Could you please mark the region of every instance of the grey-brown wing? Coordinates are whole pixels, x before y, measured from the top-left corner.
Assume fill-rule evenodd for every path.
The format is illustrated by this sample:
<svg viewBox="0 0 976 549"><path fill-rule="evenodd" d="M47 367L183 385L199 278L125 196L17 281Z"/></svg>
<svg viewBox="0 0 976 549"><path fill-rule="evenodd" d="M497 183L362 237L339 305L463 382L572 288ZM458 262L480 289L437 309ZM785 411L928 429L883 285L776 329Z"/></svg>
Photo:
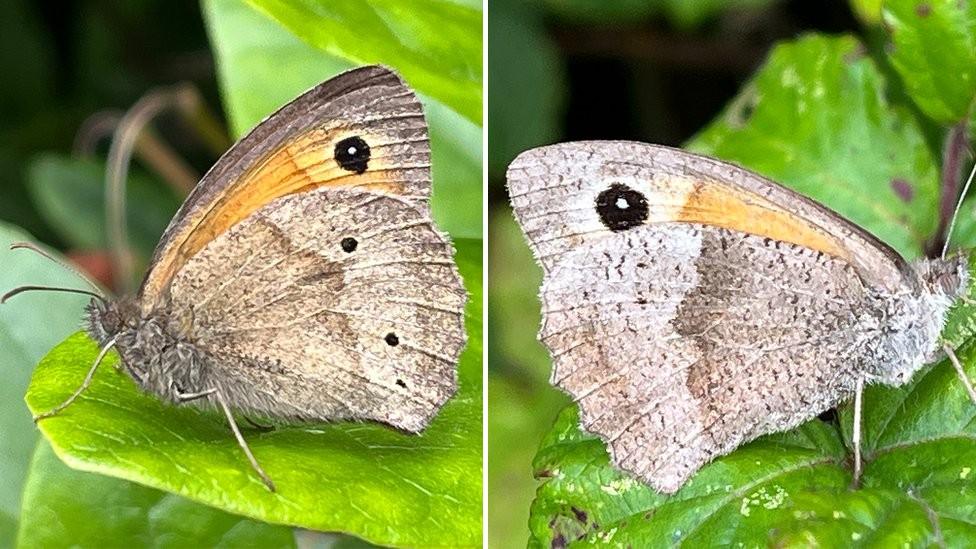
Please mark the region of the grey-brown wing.
<svg viewBox="0 0 976 549"><path fill-rule="evenodd" d="M861 317L870 310L861 282L852 266L812 250L730 230L700 225L670 223L641 227L619 233L563 254L546 275L542 292L543 324L539 335L554 357L552 381L579 403L582 427L606 441L614 463L664 492L674 492L705 463L762 434L789 429L843 400L851 392L865 341L880 335L867 331Z"/></svg>
<svg viewBox="0 0 976 549"><path fill-rule="evenodd" d="M465 341L463 309L466 298L448 238L434 228L427 206L403 198L359 190L323 188L276 199L207 244L174 276L168 305L174 318L191 317L189 338L211 355L208 378L200 384L221 388L237 409L275 416L314 419L372 419L414 432L424 428L442 405L456 392L457 361Z"/></svg>
<svg viewBox="0 0 976 549"><path fill-rule="evenodd" d="M521 153L509 166L507 178L513 209L534 252L544 269L549 269L565 253L603 238L611 232L598 215L594 205L601 194L615 185L626 186L642 194L647 213L641 224L650 225L673 222L696 222L745 230L746 225L759 234L826 251L851 263L862 277L873 285L895 291L906 285L913 286L918 283L905 262L896 252L873 236L824 206L759 175L729 163L672 148L629 141L580 141L541 147Z"/></svg>
<svg viewBox="0 0 976 549"><path fill-rule="evenodd" d="M166 296L172 276L209 241L275 198L323 187L357 188L400 197L418 204L427 201L431 193L430 154L427 128L421 105L416 96L393 71L379 66L368 66L345 72L314 87L266 118L222 156L196 186L174 217L155 250L152 263L138 294L144 315L150 313Z"/></svg>

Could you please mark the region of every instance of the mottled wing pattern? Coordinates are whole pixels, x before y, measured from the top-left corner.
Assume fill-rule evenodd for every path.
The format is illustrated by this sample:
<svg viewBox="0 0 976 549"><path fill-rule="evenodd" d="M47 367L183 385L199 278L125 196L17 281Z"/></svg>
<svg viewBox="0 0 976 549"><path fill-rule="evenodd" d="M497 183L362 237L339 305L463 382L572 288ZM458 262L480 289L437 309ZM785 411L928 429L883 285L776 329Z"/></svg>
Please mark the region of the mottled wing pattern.
<svg viewBox="0 0 976 549"><path fill-rule="evenodd" d="M754 234L819 250L852 263L861 277L874 285L895 291L916 283L908 265L899 254L870 234L822 205L759 175L731 164L673 148L626 141L585 141L553 145L527 151L514 160L508 169L508 184L514 212L543 268L548 270L564 253L604 237L609 231L593 206L601 193L616 185L641 193L645 200L645 217L638 224L650 225L670 222L699 223L728 228L749 225Z"/></svg>
<svg viewBox="0 0 976 549"><path fill-rule="evenodd" d="M552 381L578 401L583 429L600 436L608 445L614 463L664 492L674 492L703 464L762 434L788 429L844 400L853 388L859 352L851 338L855 325L866 339L879 334L864 331L859 309L868 298L851 266L812 250L734 231L698 225L663 224L620 233L565 255L546 279L542 291L543 325L539 335L554 357Z"/></svg>
<svg viewBox="0 0 976 549"><path fill-rule="evenodd" d="M184 263L211 240L277 197L324 187L356 188L400 197L421 204L430 197L430 156L427 127L421 105L416 96L395 73L383 67L369 66L348 71L318 85L269 116L224 154L195 188L171 222L155 250L153 262L138 294L144 315L165 299L171 279Z"/></svg>
<svg viewBox="0 0 976 549"><path fill-rule="evenodd" d="M578 400L583 428L606 441L614 463L664 492L674 492L703 464L760 435L789 428L848 397L864 355L864 342L879 335L881 321L869 313L878 310L869 287L911 288L904 260L870 235L821 206L741 168L672 149L628 142L585 142L552 146L523 153L509 168L508 183L515 214L545 272L542 294L543 324L539 335L554 357L553 382Z"/></svg>
<svg viewBox="0 0 976 549"><path fill-rule="evenodd" d="M310 419L368 419L381 421L409 431L421 431L456 389L456 363L465 341L463 309L466 298L448 239L434 228L427 207L399 197L351 189L325 188L278 198L216 238L186 262L173 279L169 307L171 318L192 318L191 340L214 356L199 385L219 387L242 410L271 416Z"/></svg>

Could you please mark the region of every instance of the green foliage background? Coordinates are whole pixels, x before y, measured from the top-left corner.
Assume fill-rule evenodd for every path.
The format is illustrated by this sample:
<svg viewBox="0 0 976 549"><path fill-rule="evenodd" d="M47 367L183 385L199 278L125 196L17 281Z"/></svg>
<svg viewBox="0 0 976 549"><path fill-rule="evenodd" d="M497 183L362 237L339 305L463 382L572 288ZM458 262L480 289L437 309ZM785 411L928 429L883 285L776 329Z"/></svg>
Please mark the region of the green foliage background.
<svg viewBox="0 0 976 549"><path fill-rule="evenodd" d="M556 547L608 543L623 546L911 546L967 546L976 543L972 429L976 413L948 363L937 364L904 388L871 387L865 401L866 467L863 490L849 491L850 412L842 407L838 422L815 419L795 431L761 439L708 466L670 500L612 468L602 442L578 429L576 408L547 382L550 360L534 337L539 322L536 294L541 277L510 215L503 187L504 169L513 156L525 148L569 139L626 138L679 145L746 166L824 202L911 257L921 256L938 223L940 188L943 169L943 147L953 128L971 139L976 65L976 2L885 0L823 5L835 18L814 16L799 2L601 2L558 0L526 3L492 0L489 15L489 171L490 175L489 266L489 492L506 494L504 506L489 501L489 537L495 547ZM971 376L975 375L970 307L955 309L944 336L958 347ZM739 91L693 125L671 114L671 110L702 116L702 102L715 100L704 88L725 86L728 73L735 73ZM954 246L973 247L976 214L969 201L962 212ZM753 63L736 64L756 46L746 33L767 37ZM966 174L973 161L967 144L963 152ZM668 95L669 81L686 83ZM631 120L609 120L624 112Z"/></svg>
<svg viewBox="0 0 976 549"><path fill-rule="evenodd" d="M203 121L183 115L160 117L152 133L199 175L230 142L280 105L315 84L353 66L377 62L396 68L421 94L431 128L435 186L434 217L456 240L459 264L471 297L466 320L470 338L460 366L461 389L428 431L417 437L372 424L305 425L245 434L283 490L273 495L251 482L250 470L218 415L168 407L139 393L129 379L110 368L101 368L91 392L62 415L40 424L46 438L39 441L23 396L35 412L50 408L78 386L97 349L78 330L85 299L65 294L26 294L0 307L0 364L8 374L0 409L0 547L209 546L221 547L364 546L368 542L393 546L473 546L481 540L481 42L481 5L468 1L434 0L415 11L412 1L382 0L342 4L313 0L203 0L200 5L168 2L66 2L56 10L20 0L0 6L0 68L12 78L1 87L0 175L0 292L21 284L81 285L75 276L28 252L6 250L10 242L28 240L48 243L102 276L107 266L102 192L107 138L94 127L117 116L153 87L184 80L201 93L204 105ZM128 187L130 240L138 263L144 265L183 193L171 178L137 156ZM355 538L309 531L346 532Z"/></svg>

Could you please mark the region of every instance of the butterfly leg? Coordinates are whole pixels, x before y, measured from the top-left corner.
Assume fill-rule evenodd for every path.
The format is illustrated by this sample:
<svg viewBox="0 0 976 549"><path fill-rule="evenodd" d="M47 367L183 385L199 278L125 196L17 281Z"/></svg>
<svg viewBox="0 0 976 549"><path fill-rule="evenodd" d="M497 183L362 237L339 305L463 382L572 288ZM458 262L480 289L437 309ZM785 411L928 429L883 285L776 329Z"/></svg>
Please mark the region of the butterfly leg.
<svg viewBox="0 0 976 549"><path fill-rule="evenodd" d="M945 343L943 347L945 351L956 371L971 400L976 404L976 393L962 365L951 346Z"/></svg>
<svg viewBox="0 0 976 549"><path fill-rule="evenodd" d="M260 423L246 416L243 416L245 421L254 428L262 432L269 432L275 430L274 425L268 425Z"/></svg>
<svg viewBox="0 0 976 549"><path fill-rule="evenodd" d="M270 491L275 492L276 488L270 478L257 461L250 448L243 436L224 397L221 392L216 389L212 388L196 393L179 393L177 396L181 402L186 402L210 396L214 396L225 415L239 445L249 461L252 467L259 476Z"/></svg>
<svg viewBox="0 0 976 549"><path fill-rule="evenodd" d="M854 461L853 484L855 488L859 486L862 469L861 438L863 389L864 378L858 378L856 383L854 407L853 432L852 436L854 448Z"/></svg>
<svg viewBox="0 0 976 549"><path fill-rule="evenodd" d="M36 415L32 418L35 422L56 415L73 403L90 385L98 367L111 348L115 346L118 336L114 336L102 348L97 356L95 361L89 370L82 384L70 397L50 411Z"/></svg>

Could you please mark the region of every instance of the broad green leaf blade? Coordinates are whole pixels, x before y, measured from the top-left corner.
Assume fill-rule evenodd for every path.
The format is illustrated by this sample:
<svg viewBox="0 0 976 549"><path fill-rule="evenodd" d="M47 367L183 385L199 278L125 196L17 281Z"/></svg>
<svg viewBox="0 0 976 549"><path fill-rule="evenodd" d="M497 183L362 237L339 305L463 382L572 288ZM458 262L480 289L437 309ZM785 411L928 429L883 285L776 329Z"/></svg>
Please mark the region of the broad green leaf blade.
<svg viewBox="0 0 976 549"><path fill-rule="evenodd" d="M83 249L103 249L107 247L107 236L104 192L105 164L100 161L73 158L55 153L46 153L33 158L28 170L28 187L36 207L61 238L73 247ZM172 215L180 205L179 199L171 192L137 170L129 175L126 190L128 237L138 257L147 262Z"/></svg>
<svg viewBox="0 0 976 549"><path fill-rule="evenodd" d="M560 545L554 540L603 542L640 547L668 546L694 540L708 546L718 546L733 541L744 542L747 546L768 545L765 528L743 537L729 536L725 529L749 531L728 520L734 510L736 521L747 520L750 528L756 528L769 512L793 501L786 499L812 486L824 491L825 503L846 490L851 476L843 469L844 447L836 430L816 419L793 432L757 441L707 466L683 489L670 499L655 493L652 489L613 468L601 441L579 431L577 409L569 408L560 415L552 432L544 441L534 464L536 477L544 481L533 504L530 526L534 546Z"/></svg>
<svg viewBox="0 0 976 549"><path fill-rule="evenodd" d="M22 402L34 364L56 343L77 329L80 324L78 313L87 301L85 297L72 294L45 292L31 292L14 297L0 307L0 370L3 374L3 381L0 385L0 484L4 489L0 491L0 546L9 546L13 541L20 512L21 491L36 441L36 429ZM27 250L9 250L10 243L33 240L30 235L13 226L0 222L0 295L17 286L28 284L88 288L75 274Z"/></svg>
<svg viewBox="0 0 976 549"><path fill-rule="evenodd" d="M331 2L324 0L248 0L249 3L279 22L304 41L327 53L356 64L380 63L396 68L413 87L451 107L476 124L482 123L482 10L444 0L426 0L422 2L407 0L363 0L356 2Z"/></svg>
<svg viewBox="0 0 976 549"><path fill-rule="evenodd" d="M230 512L273 523L348 533L378 544L400 546L438 546L477 545L481 539L481 384L481 241L459 241L457 259L470 296L466 317L469 341L459 364L460 390L422 435L409 435L374 423L299 424L264 433L247 429L245 434L254 452L279 489L271 494L254 474L219 413L167 405L138 391L132 380L112 367L118 361L114 352L98 372L90 389L63 413L38 424L60 458L73 468L107 474L171 492ZM80 332L53 349L37 368L25 400L35 414L51 409L77 388L96 353L95 343Z"/></svg>
<svg viewBox="0 0 976 549"><path fill-rule="evenodd" d="M884 95L886 83L873 62L862 54L862 47L853 37L825 37L812 35L774 49L768 61L725 112L688 145L693 150L745 166L817 200L879 237L908 258L918 257L937 224L939 173L937 160L926 145L922 131L907 110L887 102Z"/></svg>
<svg viewBox="0 0 976 549"><path fill-rule="evenodd" d="M851 9L858 18L866 25L876 25L881 22L881 11L884 0L850 0Z"/></svg>
<svg viewBox="0 0 976 549"><path fill-rule="evenodd" d="M235 0L206 0L203 4L205 18L218 62L218 73L228 116L235 135L241 135L269 114L301 93L322 81L354 66L352 62L334 56L312 47L298 39L272 20L242 2ZM421 96L430 128L434 189L432 204L434 216L442 228L456 238L481 238L482 188L482 133L480 125L471 122L437 101Z"/></svg>
<svg viewBox="0 0 976 549"><path fill-rule="evenodd" d="M891 44L889 58L903 80L908 94L925 114L944 124L954 124L967 119L976 96L976 2L952 0L886 0L883 5L883 18Z"/></svg>
<svg viewBox="0 0 976 549"><path fill-rule="evenodd" d="M37 445L31 466L31 473L25 489L23 518L17 541L18 548L83 547L165 547L288 548L296 546L291 528L270 525L237 516L189 501L183 498L125 481L73 470L60 462L46 442Z"/></svg>
<svg viewBox="0 0 976 549"><path fill-rule="evenodd" d="M976 411L947 361L920 373L909 386L899 389L871 387L865 397L865 443L868 457L861 490L850 490L849 413L843 412L844 436L835 424L813 419L794 431L761 438L706 466L676 495L666 499L611 466L602 441L579 432L575 407L565 411L536 458L536 475L543 482L532 510L533 543L542 546L579 541L641 546L685 544L689 546L843 546L860 543L881 546L971 545L976 542L976 497L967 468L976 456L971 427ZM936 160L925 145L921 130L906 111L885 101L883 77L853 39L810 36L779 48L722 117L702 132L690 147L751 168L819 200L881 237L907 256L920 256L922 245L934 228L938 188ZM954 311L946 339L962 343L973 333L964 305ZM976 372L976 351L971 339L959 351L971 378Z"/></svg>

